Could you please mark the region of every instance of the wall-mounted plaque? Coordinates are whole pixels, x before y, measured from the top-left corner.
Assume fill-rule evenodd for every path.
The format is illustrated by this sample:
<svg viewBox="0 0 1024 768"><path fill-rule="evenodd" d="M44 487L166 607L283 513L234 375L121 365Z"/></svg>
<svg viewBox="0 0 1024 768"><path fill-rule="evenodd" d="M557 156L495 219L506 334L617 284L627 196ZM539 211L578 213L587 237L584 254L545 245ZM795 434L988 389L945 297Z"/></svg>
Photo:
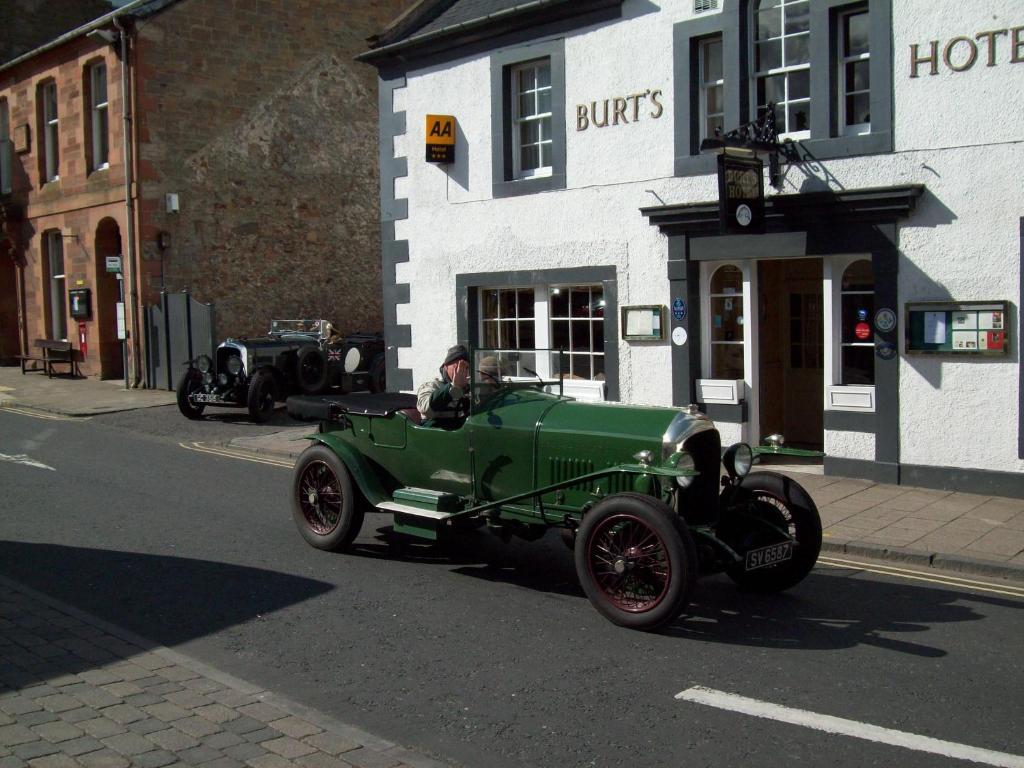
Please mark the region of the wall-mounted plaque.
<svg viewBox="0 0 1024 768"><path fill-rule="evenodd" d="M905 305L906 353L911 354L947 354L952 356L991 355L1003 356L1009 354L1010 336L1008 301L975 301L971 302L925 302L909 303Z"/></svg>
<svg viewBox="0 0 1024 768"><path fill-rule="evenodd" d="M643 306L624 306L621 310L621 326L623 339L629 341L659 341L665 339L665 307L661 305L647 305Z"/></svg>

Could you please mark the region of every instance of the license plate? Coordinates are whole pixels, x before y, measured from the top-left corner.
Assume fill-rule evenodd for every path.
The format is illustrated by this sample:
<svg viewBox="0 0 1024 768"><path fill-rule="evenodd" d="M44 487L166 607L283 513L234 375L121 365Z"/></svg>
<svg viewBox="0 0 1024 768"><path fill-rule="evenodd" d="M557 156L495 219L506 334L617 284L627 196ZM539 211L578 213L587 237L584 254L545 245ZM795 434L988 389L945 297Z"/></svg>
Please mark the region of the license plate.
<svg viewBox="0 0 1024 768"><path fill-rule="evenodd" d="M212 403L221 402L223 398L219 395L210 393L194 393L189 397L193 402Z"/></svg>
<svg viewBox="0 0 1024 768"><path fill-rule="evenodd" d="M745 569L749 571L783 562L791 559L793 554L793 547L792 542L783 542L781 543L752 550L746 553L745 564Z"/></svg>

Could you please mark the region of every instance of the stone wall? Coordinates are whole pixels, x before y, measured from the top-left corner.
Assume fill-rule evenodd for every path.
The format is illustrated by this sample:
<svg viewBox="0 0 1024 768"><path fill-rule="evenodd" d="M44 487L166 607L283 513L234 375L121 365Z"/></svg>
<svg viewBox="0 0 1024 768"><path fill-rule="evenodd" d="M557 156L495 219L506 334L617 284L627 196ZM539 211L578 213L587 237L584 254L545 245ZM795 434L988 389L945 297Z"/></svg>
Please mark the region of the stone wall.
<svg viewBox="0 0 1024 768"><path fill-rule="evenodd" d="M368 3L327 0L260 1L250 4L184 0L141 24L138 31L139 169L144 303L155 301L161 288L172 291L188 288L198 300L215 304L216 332L220 337L266 330L271 317L326 317L342 331L381 329L381 307L375 70L351 59L366 47L365 38L384 27L409 0ZM179 213L167 213L166 194L178 195ZM161 230L170 234L170 247L161 251L156 241Z"/></svg>

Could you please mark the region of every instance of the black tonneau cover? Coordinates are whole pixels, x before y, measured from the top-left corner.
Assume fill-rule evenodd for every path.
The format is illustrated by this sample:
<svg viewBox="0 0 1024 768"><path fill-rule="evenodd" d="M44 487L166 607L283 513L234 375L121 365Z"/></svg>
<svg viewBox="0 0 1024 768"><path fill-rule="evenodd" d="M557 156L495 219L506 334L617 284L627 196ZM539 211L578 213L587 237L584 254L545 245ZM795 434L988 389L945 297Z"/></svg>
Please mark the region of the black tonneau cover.
<svg viewBox="0 0 1024 768"><path fill-rule="evenodd" d="M286 402L288 415L293 418L306 421L322 421L329 420L335 415L346 413L374 416L388 416L399 410L416 407L416 395L404 393L375 393L361 392L348 394L330 395L302 395L289 397Z"/></svg>

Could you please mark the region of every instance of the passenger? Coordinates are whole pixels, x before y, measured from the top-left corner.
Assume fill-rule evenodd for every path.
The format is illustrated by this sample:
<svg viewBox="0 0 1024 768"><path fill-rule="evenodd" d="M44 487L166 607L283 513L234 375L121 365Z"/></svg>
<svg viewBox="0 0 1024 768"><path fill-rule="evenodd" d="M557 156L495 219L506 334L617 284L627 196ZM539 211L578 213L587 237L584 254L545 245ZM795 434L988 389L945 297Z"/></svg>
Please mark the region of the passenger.
<svg viewBox="0 0 1024 768"><path fill-rule="evenodd" d="M466 347L460 344L450 348L440 368L441 377L424 383L417 389L417 408L423 419L423 426L435 426L450 429L459 427L465 420L468 407L469 357Z"/></svg>

